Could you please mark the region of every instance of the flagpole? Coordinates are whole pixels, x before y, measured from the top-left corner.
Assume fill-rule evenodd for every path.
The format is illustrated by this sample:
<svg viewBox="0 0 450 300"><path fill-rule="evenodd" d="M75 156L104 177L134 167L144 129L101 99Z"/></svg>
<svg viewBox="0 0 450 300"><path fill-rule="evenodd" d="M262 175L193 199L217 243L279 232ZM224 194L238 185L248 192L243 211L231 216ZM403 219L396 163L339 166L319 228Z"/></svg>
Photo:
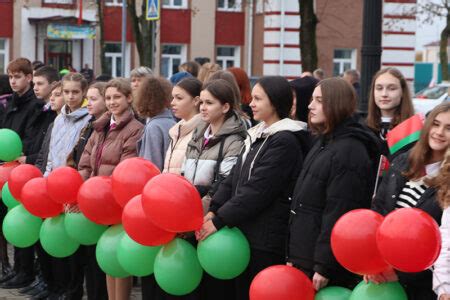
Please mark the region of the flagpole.
<svg viewBox="0 0 450 300"><path fill-rule="evenodd" d="M377 187L379 183L380 173L382 165L383 159L383 155L380 155L380 158L378 167L376 175L376 180L374 189L372 197L372 199L374 199L376 195Z"/></svg>
<svg viewBox="0 0 450 300"><path fill-rule="evenodd" d="M126 0L122 0L122 41L121 48L122 52L121 67L121 72L120 76L125 77L125 69L126 51L126 45L127 19L127 10L126 12L127 5Z"/></svg>

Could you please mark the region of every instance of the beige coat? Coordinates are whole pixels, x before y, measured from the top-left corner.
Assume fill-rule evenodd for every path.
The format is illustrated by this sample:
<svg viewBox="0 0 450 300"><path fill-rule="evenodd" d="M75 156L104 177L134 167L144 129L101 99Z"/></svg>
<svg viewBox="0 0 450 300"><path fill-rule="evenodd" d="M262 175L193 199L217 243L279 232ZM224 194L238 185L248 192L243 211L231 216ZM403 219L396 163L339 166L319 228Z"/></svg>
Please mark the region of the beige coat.
<svg viewBox="0 0 450 300"><path fill-rule="evenodd" d="M186 152L188 144L192 137L195 128L200 125L203 121L201 119L200 114L198 114L188 121L182 120L179 122L169 130L169 134L171 141L165 157L164 168L163 172L170 173L181 174L181 170L183 162L186 156Z"/></svg>

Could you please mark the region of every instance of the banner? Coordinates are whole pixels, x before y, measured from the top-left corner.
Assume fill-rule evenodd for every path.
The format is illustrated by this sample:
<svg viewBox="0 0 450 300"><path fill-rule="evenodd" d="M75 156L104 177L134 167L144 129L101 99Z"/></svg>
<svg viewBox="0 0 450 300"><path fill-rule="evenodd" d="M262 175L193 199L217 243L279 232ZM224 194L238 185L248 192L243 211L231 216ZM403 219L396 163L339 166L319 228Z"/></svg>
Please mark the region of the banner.
<svg viewBox="0 0 450 300"><path fill-rule="evenodd" d="M74 25L52 24L47 25L47 38L68 39L95 39L96 33L95 27L91 26L84 25L80 26Z"/></svg>
<svg viewBox="0 0 450 300"><path fill-rule="evenodd" d="M145 0L147 1L146 12L146 19L149 20L159 20L160 18L160 0Z"/></svg>

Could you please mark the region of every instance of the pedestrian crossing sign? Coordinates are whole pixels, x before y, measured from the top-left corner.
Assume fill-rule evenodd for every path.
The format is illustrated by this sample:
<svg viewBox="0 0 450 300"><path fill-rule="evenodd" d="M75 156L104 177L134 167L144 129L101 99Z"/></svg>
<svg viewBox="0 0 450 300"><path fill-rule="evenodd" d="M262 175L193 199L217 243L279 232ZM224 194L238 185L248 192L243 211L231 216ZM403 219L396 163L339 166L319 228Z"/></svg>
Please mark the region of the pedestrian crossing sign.
<svg viewBox="0 0 450 300"><path fill-rule="evenodd" d="M146 12L146 19L149 20L159 20L160 18L160 0L145 0L147 1Z"/></svg>

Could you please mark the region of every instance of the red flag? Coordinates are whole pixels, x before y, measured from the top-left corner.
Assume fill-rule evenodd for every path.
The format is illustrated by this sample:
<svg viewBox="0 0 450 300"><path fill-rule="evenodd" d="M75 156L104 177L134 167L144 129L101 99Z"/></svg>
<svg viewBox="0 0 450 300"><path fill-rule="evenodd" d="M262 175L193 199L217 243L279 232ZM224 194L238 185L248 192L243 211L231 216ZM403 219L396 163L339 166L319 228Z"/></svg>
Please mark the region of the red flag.
<svg viewBox="0 0 450 300"><path fill-rule="evenodd" d="M419 139L421 130L423 126L423 121L420 115L414 115L401 123L392 129L387 135L387 141L391 154L392 154L409 144L418 140Z"/></svg>
<svg viewBox="0 0 450 300"><path fill-rule="evenodd" d="M83 19L83 0L79 0L79 15L77 23L78 25L82 25Z"/></svg>

